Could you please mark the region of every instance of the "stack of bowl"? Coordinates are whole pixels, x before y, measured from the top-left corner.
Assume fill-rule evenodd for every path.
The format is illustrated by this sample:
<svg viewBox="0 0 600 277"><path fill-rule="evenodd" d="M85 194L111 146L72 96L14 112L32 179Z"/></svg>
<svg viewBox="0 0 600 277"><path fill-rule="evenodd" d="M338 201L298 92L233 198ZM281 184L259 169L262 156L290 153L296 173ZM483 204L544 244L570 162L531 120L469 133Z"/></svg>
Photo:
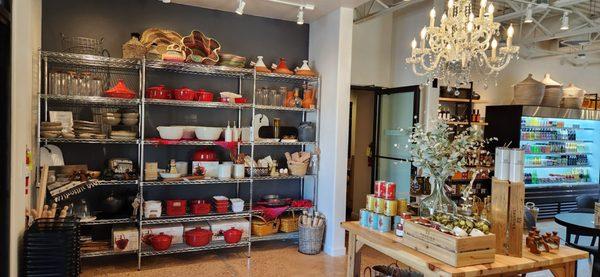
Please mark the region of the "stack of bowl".
<svg viewBox="0 0 600 277"><path fill-rule="evenodd" d="M75 134L78 138L85 139L105 139L106 135L102 133L101 124L96 122L80 120L74 120L74 126L73 124Z"/></svg>
<svg viewBox="0 0 600 277"><path fill-rule="evenodd" d="M242 68L244 67L246 62L246 58L241 56L235 55L234 54L220 53L220 65L224 66L233 67L237 67Z"/></svg>
<svg viewBox="0 0 600 277"><path fill-rule="evenodd" d="M62 132L63 128L61 124L61 122L41 122L40 129L40 136L44 138L56 138L62 135Z"/></svg>

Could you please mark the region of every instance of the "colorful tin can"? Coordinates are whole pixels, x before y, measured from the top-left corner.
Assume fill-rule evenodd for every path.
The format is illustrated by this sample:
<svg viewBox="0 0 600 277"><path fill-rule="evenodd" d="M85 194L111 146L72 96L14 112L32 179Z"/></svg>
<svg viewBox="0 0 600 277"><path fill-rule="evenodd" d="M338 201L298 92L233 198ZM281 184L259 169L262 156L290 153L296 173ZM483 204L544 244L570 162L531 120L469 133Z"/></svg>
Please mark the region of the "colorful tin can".
<svg viewBox="0 0 600 277"><path fill-rule="evenodd" d="M382 198L376 198L376 203L375 212L377 213L384 214L386 209L386 200Z"/></svg>
<svg viewBox="0 0 600 277"><path fill-rule="evenodd" d="M391 230L391 217L389 216L383 215L379 215L378 222L378 227L377 231L384 232L390 232Z"/></svg>
<svg viewBox="0 0 600 277"><path fill-rule="evenodd" d="M370 228L374 230L378 230L379 219L380 215L376 213L371 213L370 220L371 218L370 224L371 222Z"/></svg>
<svg viewBox="0 0 600 277"><path fill-rule="evenodd" d="M364 227L370 227L370 223L369 220L371 212L365 209L361 209L360 211L359 220L360 225Z"/></svg>
<svg viewBox="0 0 600 277"><path fill-rule="evenodd" d="M384 192L386 181L380 180L379 181L375 181L374 186L374 192L376 197L381 198L384 196Z"/></svg>
<svg viewBox="0 0 600 277"><path fill-rule="evenodd" d="M383 195L382 197L389 200L393 200L396 199L396 184L393 182L387 182L384 184Z"/></svg>
<svg viewBox="0 0 600 277"><path fill-rule="evenodd" d="M397 214L400 215L407 212L408 210L408 203L406 199L398 199L397 210Z"/></svg>
<svg viewBox="0 0 600 277"><path fill-rule="evenodd" d="M367 197L366 205L366 209L370 211L375 211L376 207L376 199L374 194L369 194L365 197Z"/></svg>
<svg viewBox="0 0 600 277"><path fill-rule="evenodd" d="M397 201L395 200L385 200L385 207L384 214L388 216L395 216L397 213Z"/></svg>

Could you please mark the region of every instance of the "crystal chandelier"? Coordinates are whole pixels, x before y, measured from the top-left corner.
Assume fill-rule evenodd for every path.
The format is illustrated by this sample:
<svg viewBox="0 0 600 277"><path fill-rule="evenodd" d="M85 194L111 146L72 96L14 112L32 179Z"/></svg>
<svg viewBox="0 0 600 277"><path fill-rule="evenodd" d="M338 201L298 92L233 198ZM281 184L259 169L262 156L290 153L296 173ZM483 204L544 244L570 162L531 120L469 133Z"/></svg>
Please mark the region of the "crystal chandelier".
<svg viewBox="0 0 600 277"><path fill-rule="evenodd" d="M420 41L418 45L415 38L411 43L412 51L410 57L406 59L407 64L412 64L414 73L419 76L427 76L430 81L435 77L451 86L455 86L472 81L471 76L472 69L476 69L485 76L493 73L497 74L508 65L511 59L518 58L519 47L511 45L514 32L512 25L507 29L507 36L506 45L498 49L498 42L495 37L499 35L500 24L493 21L494 4L487 5L487 0L481 0L478 17L475 17L470 0L449 0L447 12L442 15L439 28L435 26L436 10L431 8L429 26L422 29L420 33Z"/></svg>

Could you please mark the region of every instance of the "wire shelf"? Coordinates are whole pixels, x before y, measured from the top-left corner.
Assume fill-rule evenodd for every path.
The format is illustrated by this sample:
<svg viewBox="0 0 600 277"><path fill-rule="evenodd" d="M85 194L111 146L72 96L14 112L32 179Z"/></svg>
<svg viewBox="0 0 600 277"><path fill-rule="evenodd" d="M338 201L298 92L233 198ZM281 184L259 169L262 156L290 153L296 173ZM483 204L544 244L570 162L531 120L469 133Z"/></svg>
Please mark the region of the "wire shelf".
<svg viewBox="0 0 600 277"><path fill-rule="evenodd" d="M289 233L277 233L272 235L264 236L252 236L250 240L252 242L264 241L279 240L294 239L298 239L300 233L296 232L291 232Z"/></svg>
<svg viewBox="0 0 600 277"><path fill-rule="evenodd" d="M59 52L42 51L41 53L43 58L46 58L49 62L65 64L71 65L86 66L104 66L117 68L130 69L138 69L141 65L141 61L136 59L124 59L107 57L94 55L78 54Z"/></svg>
<svg viewBox="0 0 600 277"><path fill-rule="evenodd" d="M316 175L307 175L301 176L288 175L284 176L265 176L253 177L252 179L256 181L261 181L280 180L291 180L302 179L305 177L316 177Z"/></svg>
<svg viewBox="0 0 600 277"><path fill-rule="evenodd" d="M314 142L282 142L262 141L255 141L254 144L256 146L296 146L309 145L313 145L316 143ZM251 145L251 143L249 142L244 142L240 145L247 146Z"/></svg>
<svg viewBox="0 0 600 277"><path fill-rule="evenodd" d="M171 216L165 216L158 218L142 219L142 224L147 225L162 224L175 223L196 222L201 221L213 220L232 219L250 217L250 211L244 211L237 213L213 213L205 215L201 215Z"/></svg>
<svg viewBox="0 0 600 277"><path fill-rule="evenodd" d="M138 144L139 140L110 139L78 139L56 138L40 138L40 142L43 143L76 143L99 144Z"/></svg>
<svg viewBox="0 0 600 277"><path fill-rule="evenodd" d="M291 81L303 81L314 82L318 81L318 77L309 76L295 75L287 74L271 73L267 73L257 72L256 74L257 80L262 80L277 79Z"/></svg>
<svg viewBox="0 0 600 277"><path fill-rule="evenodd" d="M104 225L119 224L123 224L134 223L138 221L136 219L126 218L119 218L117 219L97 219L92 221L84 222L79 222L80 225Z"/></svg>
<svg viewBox="0 0 600 277"><path fill-rule="evenodd" d="M99 251L83 253L83 251L80 255L81 258L91 258L95 257L112 256L121 255L132 254L136 254L138 250L130 251L121 251L107 250L105 251Z"/></svg>
<svg viewBox="0 0 600 277"><path fill-rule="evenodd" d="M124 107L135 106L139 105L140 101L139 99L127 99L115 98L96 96L86 96L64 95L50 95L42 94L41 97L42 99L46 99L50 102L57 102L63 104L90 105L88 106L109 106Z"/></svg>
<svg viewBox="0 0 600 277"><path fill-rule="evenodd" d="M154 140L144 140L144 144L148 145L165 146L173 146L177 145L184 146L211 146L218 145L213 141L199 141L193 140L185 141L187 140L178 141L174 141L167 143L161 143L160 141Z"/></svg>
<svg viewBox="0 0 600 277"><path fill-rule="evenodd" d="M286 107L280 106L260 105L255 105L255 108L261 110L270 110L287 111L306 112L315 112L318 110L316 109L306 108Z"/></svg>
<svg viewBox="0 0 600 277"><path fill-rule="evenodd" d="M172 254L201 251L231 248L247 247L249 245L249 241L247 239L243 239L239 242L234 244L229 244L224 241L214 241L209 244L205 246L199 247L191 247L183 243L181 244L172 245L169 249L162 251L156 251L149 249L141 251L141 256L152 256Z"/></svg>
<svg viewBox="0 0 600 277"><path fill-rule="evenodd" d="M145 99L144 102L145 104L154 105L176 106L185 107L213 108L218 109L248 109L253 106L250 104L236 104L217 102L188 101L175 100L155 99Z"/></svg>
<svg viewBox="0 0 600 277"><path fill-rule="evenodd" d="M192 185L213 184L217 184L240 183L246 183L252 180L248 178L236 179L230 179L222 180L214 178L214 179L191 180L173 181L146 181L142 182L142 186L147 187L164 186L187 185Z"/></svg>
<svg viewBox="0 0 600 277"><path fill-rule="evenodd" d="M98 186L119 186L132 185L136 185L139 183L138 180L94 180Z"/></svg>
<svg viewBox="0 0 600 277"><path fill-rule="evenodd" d="M146 61L146 67L150 69L161 70L175 72L179 73L196 74L200 74L217 76L226 77L242 77L245 75L251 75L253 72L253 70L249 69L221 66L215 66L192 63L175 62L161 61Z"/></svg>

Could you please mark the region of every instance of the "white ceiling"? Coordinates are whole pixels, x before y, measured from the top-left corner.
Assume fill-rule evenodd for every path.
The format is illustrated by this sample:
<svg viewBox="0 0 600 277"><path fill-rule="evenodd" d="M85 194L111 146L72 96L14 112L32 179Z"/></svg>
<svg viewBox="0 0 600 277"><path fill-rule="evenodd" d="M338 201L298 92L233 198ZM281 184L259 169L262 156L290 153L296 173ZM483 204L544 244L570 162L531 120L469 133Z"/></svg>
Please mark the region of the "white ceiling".
<svg viewBox="0 0 600 277"><path fill-rule="evenodd" d="M245 0L246 4L244 14L290 21L296 21L296 17L298 12L298 8L293 6L278 3L270 2L266 0ZM346 7L353 8L369 0L289 0L287 1L305 4L311 4L315 5L315 10L305 10L304 17L306 23L310 23L319 18L340 7ZM232 12L237 8L238 0L172 0L173 3L188 5L217 10Z"/></svg>

